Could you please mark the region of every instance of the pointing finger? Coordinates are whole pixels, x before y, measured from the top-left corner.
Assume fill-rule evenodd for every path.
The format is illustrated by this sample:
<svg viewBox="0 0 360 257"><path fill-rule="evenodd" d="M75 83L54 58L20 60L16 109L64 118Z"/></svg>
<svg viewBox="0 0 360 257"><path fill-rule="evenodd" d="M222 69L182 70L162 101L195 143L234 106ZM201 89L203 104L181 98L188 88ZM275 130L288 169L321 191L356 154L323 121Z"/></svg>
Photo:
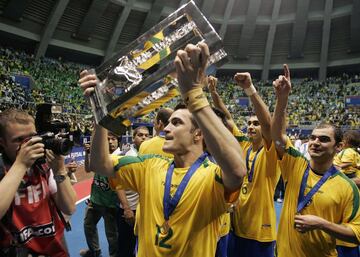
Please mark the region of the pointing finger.
<svg viewBox="0 0 360 257"><path fill-rule="evenodd" d="M287 64L285 64L283 65L284 69L284 76L288 79L286 80L290 81L290 72L289 68Z"/></svg>

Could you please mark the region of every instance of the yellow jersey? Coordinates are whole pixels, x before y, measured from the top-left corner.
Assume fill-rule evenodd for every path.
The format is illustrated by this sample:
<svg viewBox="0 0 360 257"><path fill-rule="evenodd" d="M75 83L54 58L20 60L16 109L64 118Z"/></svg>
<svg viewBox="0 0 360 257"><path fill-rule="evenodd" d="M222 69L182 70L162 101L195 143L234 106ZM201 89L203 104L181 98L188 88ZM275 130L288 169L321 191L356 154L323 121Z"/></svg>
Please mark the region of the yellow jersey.
<svg viewBox="0 0 360 257"><path fill-rule="evenodd" d="M334 165L338 165L344 163L351 163L351 166L349 166L343 169L339 169L345 174L348 175L352 174L356 176L359 171L358 166L358 164L360 157L359 153L355 150L351 148L346 148L336 155L334 159Z"/></svg>
<svg viewBox="0 0 360 257"><path fill-rule="evenodd" d="M219 239L224 236L228 235L230 231L231 225L230 213L229 212L225 212L220 218L221 226L219 237Z"/></svg>
<svg viewBox="0 0 360 257"><path fill-rule="evenodd" d="M294 220L297 209L299 191L305 170L309 164L299 151L294 148L288 140L283 158L279 161L282 175L286 186L285 197L279 224L277 242L277 256L282 257L307 257L338 256L336 250L336 239L321 230L315 230L304 233L297 232L294 227ZM321 217L331 222L344 225L350 227L354 232L359 241L360 237L360 222L359 199L359 193L355 184L342 173L338 171L326 181L314 195L310 204L301 211L302 215L312 214ZM310 169L304 194L308 193L316 183L322 178Z"/></svg>
<svg viewBox="0 0 360 257"><path fill-rule="evenodd" d="M156 257L160 256L185 257L193 257L198 256L211 257L215 256L215 251L221 228L221 215L225 213L229 206L225 197L224 187L222 183L222 173L219 167L206 159L191 178L175 210L169 220L170 229L165 235L161 233L161 227L164 222L163 205L164 187L166 174L172 160L158 155L146 155L135 157L113 157L115 176L109 180L113 189L130 189L139 193L139 200L141 208L140 220L138 224L139 242L138 257L149 256ZM174 195L177 188L189 168L175 168L172 178L170 195Z"/></svg>
<svg viewBox="0 0 360 257"><path fill-rule="evenodd" d="M340 171L347 175L351 175L358 176L358 174L360 170L357 168L358 164L359 156L360 156L357 151L352 148L346 148L336 155L334 159L334 165L338 165L342 163L351 163L351 166L347 167L343 169L340 169ZM336 245L340 246L353 247L357 247L358 245L351 243L346 242L339 240L338 239Z"/></svg>
<svg viewBox="0 0 360 257"><path fill-rule="evenodd" d="M173 158L173 154L167 153L162 150L165 139L164 137L160 136L156 136L152 138L141 143L139 150L139 155L155 154L163 156L169 158ZM138 236L138 225L140 221L139 219L141 210L141 207L139 203L137 206L135 221L134 230L134 234Z"/></svg>
<svg viewBox="0 0 360 257"><path fill-rule="evenodd" d="M338 246L351 247L357 247L360 245L356 244L343 241L337 239L336 241L336 245Z"/></svg>
<svg viewBox="0 0 360 257"><path fill-rule="evenodd" d="M228 212L224 213L220 218L221 222L221 227L219 237L219 239L229 234L231 227L231 221L230 210L229 208ZM211 161L216 164L216 163L215 159L212 159L210 158Z"/></svg>
<svg viewBox="0 0 360 257"><path fill-rule="evenodd" d="M173 158L173 155L162 150L165 139L165 138L160 136L156 136L152 138L143 142L140 146L139 153L139 155L152 154L157 154L165 157L172 158Z"/></svg>
<svg viewBox="0 0 360 257"><path fill-rule="evenodd" d="M254 165L254 170L251 183L249 180L248 176L245 176L240 192L239 203L235 208L232 222L235 235L243 238L255 240L262 242L270 242L276 240L276 216L273 197L275 189L280 176L280 170L277 161L277 156L275 146L273 142L268 150L264 141L264 146L259 152ZM235 128L234 132L234 136L238 139L239 143L246 154L252 144L242 132ZM257 151L250 150L248 167L251 168Z"/></svg>

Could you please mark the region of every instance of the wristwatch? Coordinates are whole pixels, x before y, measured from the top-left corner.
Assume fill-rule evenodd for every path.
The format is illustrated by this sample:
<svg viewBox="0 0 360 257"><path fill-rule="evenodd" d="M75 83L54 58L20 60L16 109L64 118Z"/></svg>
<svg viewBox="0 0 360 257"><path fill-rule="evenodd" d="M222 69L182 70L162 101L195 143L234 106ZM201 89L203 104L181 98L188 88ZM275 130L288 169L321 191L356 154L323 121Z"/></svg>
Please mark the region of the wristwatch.
<svg viewBox="0 0 360 257"><path fill-rule="evenodd" d="M57 174L59 175L54 175L54 179L57 184L58 182L58 184L63 182L66 178L67 175Z"/></svg>

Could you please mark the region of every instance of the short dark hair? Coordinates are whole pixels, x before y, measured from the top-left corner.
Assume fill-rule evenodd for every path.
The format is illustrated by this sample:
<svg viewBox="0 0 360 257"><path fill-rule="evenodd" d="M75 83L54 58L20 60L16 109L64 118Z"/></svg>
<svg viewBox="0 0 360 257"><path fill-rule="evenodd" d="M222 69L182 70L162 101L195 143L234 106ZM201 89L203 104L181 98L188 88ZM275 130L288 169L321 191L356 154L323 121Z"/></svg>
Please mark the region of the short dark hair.
<svg viewBox="0 0 360 257"><path fill-rule="evenodd" d="M157 113L156 118L156 120L159 124L160 120L164 125L165 128L168 125L169 121L169 119L171 115L173 112L173 110L169 108L164 108L160 109Z"/></svg>
<svg viewBox="0 0 360 257"><path fill-rule="evenodd" d="M187 109L186 105L182 102L179 103L175 106L174 111L176 111L182 109ZM191 122L194 128L195 129L199 128L199 125L198 124L192 115L191 114L190 120L191 118Z"/></svg>
<svg viewBox="0 0 360 257"><path fill-rule="evenodd" d="M6 129L9 123L16 123L26 125L31 123L35 124L34 118L29 114L25 111L17 109L12 108L4 111L0 113L0 137L4 137L5 135Z"/></svg>
<svg viewBox="0 0 360 257"><path fill-rule="evenodd" d="M175 111L179 109L187 109L186 105L184 104L186 103L180 102L175 106L174 111Z"/></svg>
<svg viewBox="0 0 360 257"><path fill-rule="evenodd" d="M108 135L117 136L115 137L119 136L113 132L109 130L107 131L108 133Z"/></svg>
<svg viewBox="0 0 360 257"><path fill-rule="evenodd" d="M345 132L343 136L343 139L346 144L353 148L357 148L360 147L360 135L359 131L353 130L349 130Z"/></svg>
<svg viewBox="0 0 360 257"><path fill-rule="evenodd" d="M336 145L338 145L341 141L342 143L343 135L341 128L333 124L329 123L322 122L324 123L321 123L313 129L315 129L332 128L334 132L334 137Z"/></svg>
<svg viewBox="0 0 360 257"><path fill-rule="evenodd" d="M108 136L112 136L117 138L118 142L122 141L121 140L121 135L120 137L113 132L108 130Z"/></svg>
<svg viewBox="0 0 360 257"><path fill-rule="evenodd" d="M149 129L145 126L140 126L136 127L133 131L133 139L141 128L142 129L149 131Z"/></svg>

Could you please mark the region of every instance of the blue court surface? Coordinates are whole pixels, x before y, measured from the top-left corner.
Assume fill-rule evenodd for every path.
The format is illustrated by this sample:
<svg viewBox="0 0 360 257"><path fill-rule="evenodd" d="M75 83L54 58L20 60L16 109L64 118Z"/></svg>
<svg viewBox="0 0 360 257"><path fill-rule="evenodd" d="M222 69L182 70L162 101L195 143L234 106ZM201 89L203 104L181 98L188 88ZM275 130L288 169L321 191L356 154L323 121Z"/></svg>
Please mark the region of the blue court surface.
<svg viewBox="0 0 360 257"><path fill-rule="evenodd" d="M83 220L84 220L86 205L84 200L76 206L76 211L71 218L72 231L65 232L65 236L69 251L70 257L76 257L80 256L78 252L82 249L88 249L85 238L83 226ZM98 228L99 242L102 252L102 257L109 257L108 245L105 234L104 225L103 219L101 219L98 224ZM116 224L113 225L116 226Z"/></svg>
<svg viewBox="0 0 360 257"><path fill-rule="evenodd" d="M75 257L79 256L79 250L87 248L84 232L83 225L83 221L86 207L85 200L77 205L77 208L75 213L71 218L72 231L65 233L66 240L68 245L69 251L71 257ZM102 218L98 224L99 241L102 252L103 257L109 256L108 251L108 245L105 234L104 229L104 224ZM277 225L279 220L282 203L275 202L275 206L277 219Z"/></svg>

